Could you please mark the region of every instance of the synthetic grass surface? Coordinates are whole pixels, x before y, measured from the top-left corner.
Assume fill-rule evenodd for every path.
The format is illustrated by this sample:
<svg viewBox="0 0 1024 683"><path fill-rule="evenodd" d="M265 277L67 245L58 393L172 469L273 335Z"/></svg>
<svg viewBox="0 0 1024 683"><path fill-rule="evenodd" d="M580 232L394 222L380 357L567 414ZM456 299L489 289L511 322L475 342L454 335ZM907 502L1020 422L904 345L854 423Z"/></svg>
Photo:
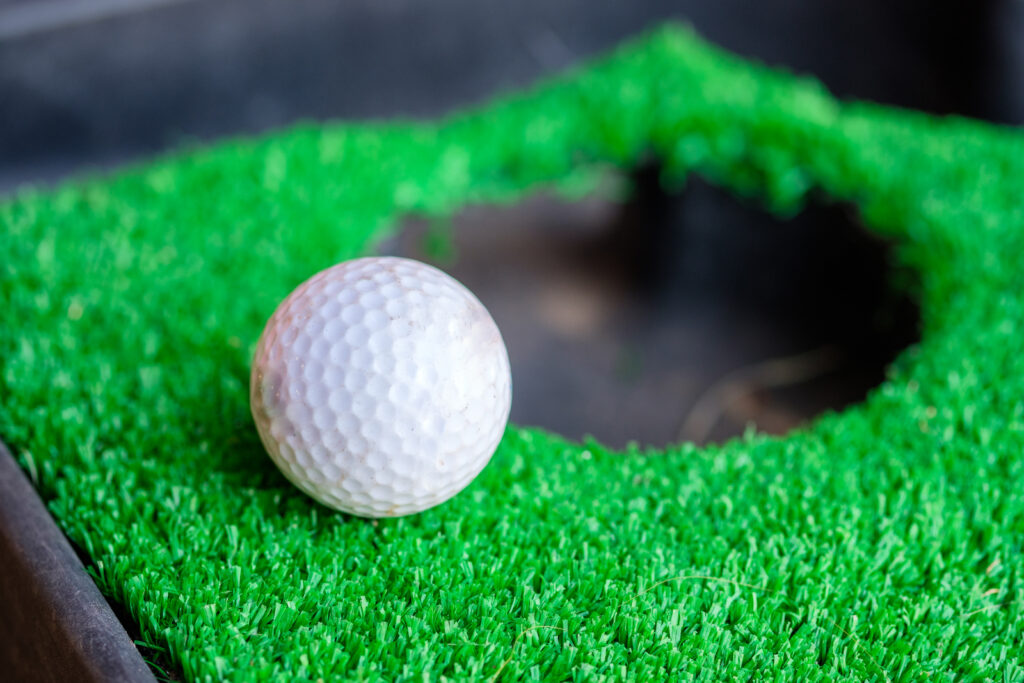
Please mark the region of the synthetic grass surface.
<svg viewBox="0 0 1024 683"><path fill-rule="evenodd" d="M77 182L52 192L24 193L0 207L0 435L17 454L67 533L88 552L100 589L127 605L148 643L165 651L189 680L657 679L1022 681L1024 513L1024 136L1014 131L863 104L838 104L814 82L753 66L705 45L682 28L668 27L622 48L610 57L532 90L438 122L310 126L178 155L113 177ZM653 154L665 161L668 184L694 171L781 211L794 211L812 188L858 206L867 224L898 241L903 262L918 272L924 334L865 403L782 439L751 435L720 447L671 446L663 453L620 453L513 426L480 479L449 503L417 516L371 523L321 509L285 482L263 453L248 413L248 363L262 325L281 298L313 272L372 247L406 212L448 214L467 202L514 201L538 187L581 193L601 168L633 166Z"/></svg>

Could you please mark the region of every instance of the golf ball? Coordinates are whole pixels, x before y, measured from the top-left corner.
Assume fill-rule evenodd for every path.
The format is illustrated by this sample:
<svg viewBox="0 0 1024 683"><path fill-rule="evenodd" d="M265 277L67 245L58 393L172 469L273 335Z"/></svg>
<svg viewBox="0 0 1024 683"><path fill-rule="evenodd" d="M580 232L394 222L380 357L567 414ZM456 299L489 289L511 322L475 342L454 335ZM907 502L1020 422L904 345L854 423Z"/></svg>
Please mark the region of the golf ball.
<svg viewBox="0 0 1024 683"><path fill-rule="evenodd" d="M432 266L404 258L372 257L344 262L320 272L294 290L273 313L260 338L253 362L250 390L251 410L263 445L280 470L297 487L326 506L361 517L391 517L416 513L444 502L466 487L487 464L502 437L511 406L511 378L507 351L496 324L480 301L458 281Z"/></svg>

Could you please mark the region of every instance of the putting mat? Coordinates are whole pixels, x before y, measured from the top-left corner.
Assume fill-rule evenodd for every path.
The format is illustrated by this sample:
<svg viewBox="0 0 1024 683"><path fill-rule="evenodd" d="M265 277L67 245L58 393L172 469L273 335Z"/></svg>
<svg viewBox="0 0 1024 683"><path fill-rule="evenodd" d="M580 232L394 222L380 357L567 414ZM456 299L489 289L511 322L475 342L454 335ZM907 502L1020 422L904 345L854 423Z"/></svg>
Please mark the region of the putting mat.
<svg viewBox="0 0 1024 683"><path fill-rule="evenodd" d="M77 180L54 190L22 192L0 205L0 432L68 535L85 551L100 590L126 606L146 642L187 680L592 680L1023 681L1024 635L1024 135L1014 130L861 103L838 103L817 82L748 63L708 45L683 28L668 25L561 77L435 122L314 124L180 153L106 177ZM796 211L811 191L856 207L866 226L896 243L901 264L915 272L923 339L896 359L885 381L862 403L781 438L752 433L721 446L618 451L512 425L488 469L453 501L419 515L373 522L332 513L291 487L265 456L248 413L249 364L261 327L282 297L311 274L337 261L370 252L409 213L446 216L467 203L512 202L540 189L579 198L611 170L627 171L653 157L661 160L666 187L680 187L692 172L781 213Z"/></svg>

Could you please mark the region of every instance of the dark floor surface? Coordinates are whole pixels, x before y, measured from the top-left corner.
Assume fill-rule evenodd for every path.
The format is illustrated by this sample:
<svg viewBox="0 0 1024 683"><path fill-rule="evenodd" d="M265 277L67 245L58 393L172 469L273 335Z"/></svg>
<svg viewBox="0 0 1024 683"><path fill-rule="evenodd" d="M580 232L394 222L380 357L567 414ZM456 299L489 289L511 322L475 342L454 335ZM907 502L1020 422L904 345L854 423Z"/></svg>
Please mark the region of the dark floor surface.
<svg viewBox="0 0 1024 683"><path fill-rule="evenodd" d="M883 379L884 366L917 337L918 313L909 296L890 286L892 255L887 245L865 233L846 206L813 205L793 219L779 220L697 179L680 196L639 196L626 206L595 199L571 204L541 195L516 207L469 207L447 227L412 220L399 239L384 245L387 252L434 262L465 283L493 313L509 348L514 388L512 418L516 423L546 426L574 439L589 435L619 447L630 441L659 446L679 440L718 441L754 425L763 432L784 433L825 409L836 409L860 399ZM438 239L454 241L454 251L438 253ZM679 260L652 256L665 249ZM651 186L653 178L640 176L639 182Z"/></svg>
<svg viewBox="0 0 1024 683"><path fill-rule="evenodd" d="M393 0L0 0L0 191L25 181L52 180L81 169L111 166L187 142L260 131L305 119L432 116L524 85L603 50L665 19L686 20L709 39L740 54L817 76L841 97L859 97L939 112L956 112L1003 122L1024 122L1024 5L1016 0L979 0L971 4L946 0L722 0L712 3L689 0L519 0L435 0L429 3Z"/></svg>

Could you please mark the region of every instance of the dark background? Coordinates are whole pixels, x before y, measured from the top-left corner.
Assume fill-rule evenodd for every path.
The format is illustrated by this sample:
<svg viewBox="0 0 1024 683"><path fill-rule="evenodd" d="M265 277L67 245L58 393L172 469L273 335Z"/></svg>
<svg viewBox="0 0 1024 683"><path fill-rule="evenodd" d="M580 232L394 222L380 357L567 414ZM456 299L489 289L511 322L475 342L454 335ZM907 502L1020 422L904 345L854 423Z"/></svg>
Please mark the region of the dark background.
<svg viewBox="0 0 1024 683"><path fill-rule="evenodd" d="M264 130L302 119L432 116L525 84L607 48L668 17L690 22L707 38L738 53L819 76L836 94L943 112L956 112L1012 124L1024 118L1024 4L1016 0L979 0L969 3L940 0L720 0L716 2L649 0L433 0L429 3L395 0L0 0L0 182L7 187L26 180L51 179L73 170L147 156L183 142Z"/></svg>
<svg viewBox="0 0 1024 683"><path fill-rule="evenodd" d="M1016 124L1024 120L1024 3L1017 0L801 0L721 1L499 0L0 0L0 194L26 183L50 183L71 174L142 160L169 148L273 129L303 119L429 117L514 89L582 60L668 18L691 22L703 36L737 53L819 77L836 95ZM779 221L698 181L673 198L659 192L656 168L637 172L635 199L625 207L596 199L569 205L542 196L510 209L472 208L453 221L459 260L441 263L482 297L508 340L514 370L516 422L546 426L576 438L590 432L611 443L722 439L752 423L782 433L822 409L857 401L882 378L886 362L915 338L918 323L912 301L891 290L891 252L861 231L851 207L814 205L794 220ZM388 250L430 259L420 244L427 226L414 220Z"/></svg>

